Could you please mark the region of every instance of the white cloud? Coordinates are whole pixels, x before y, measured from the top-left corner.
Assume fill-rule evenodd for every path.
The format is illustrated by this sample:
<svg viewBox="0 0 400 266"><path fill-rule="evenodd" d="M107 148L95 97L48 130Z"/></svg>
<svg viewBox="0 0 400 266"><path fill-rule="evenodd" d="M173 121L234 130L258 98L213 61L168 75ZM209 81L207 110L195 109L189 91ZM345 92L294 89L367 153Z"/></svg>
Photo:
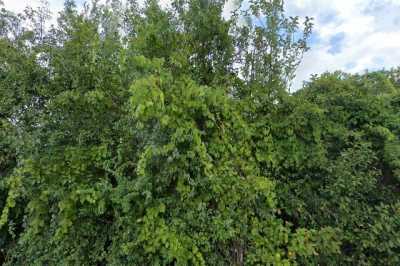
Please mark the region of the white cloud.
<svg viewBox="0 0 400 266"><path fill-rule="evenodd" d="M16 13L22 13L26 7L30 6L28 7L36 8L42 5L42 0L1 0L3 1L6 8ZM64 1L62 0L49 0L48 2L51 13L52 18L49 23L50 24L56 24L56 18L59 12L62 10Z"/></svg>
<svg viewBox="0 0 400 266"><path fill-rule="evenodd" d="M13 11L18 13L23 11L27 6L36 7L40 5L41 4L41 0L2 0L4 3L6 8ZM49 2L50 8L54 16L58 11L62 10L64 0L50 0Z"/></svg>
<svg viewBox="0 0 400 266"><path fill-rule="evenodd" d="M354 73L369 69L377 69L394 67L400 65L400 0L295 0L287 2L287 10L291 15L310 16L315 18L314 36L310 51L305 55L304 59L297 72L297 76L293 87L296 89L300 87L303 80L308 80L311 74L319 74L327 71L342 70ZM332 42L334 35L343 34L340 43ZM335 53L332 53L332 48L338 48Z"/></svg>

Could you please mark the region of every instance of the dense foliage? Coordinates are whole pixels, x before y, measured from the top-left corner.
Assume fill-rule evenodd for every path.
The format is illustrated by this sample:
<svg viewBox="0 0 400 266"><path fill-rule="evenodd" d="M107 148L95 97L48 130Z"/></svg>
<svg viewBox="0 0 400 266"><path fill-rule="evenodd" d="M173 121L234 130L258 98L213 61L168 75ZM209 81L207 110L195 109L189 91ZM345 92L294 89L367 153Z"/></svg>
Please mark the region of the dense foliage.
<svg viewBox="0 0 400 266"><path fill-rule="evenodd" d="M67 0L63 11L58 15L56 25L49 26L50 13L45 4L37 9L26 9L23 14L15 14L0 6L0 221L0 263L7 265L400 265L400 70L383 71L354 75L338 72L316 76L299 91L290 95L288 88L303 54L308 49L307 40L311 33L311 20L285 16L282 0L244 1L227 17L224 0L176 0L166 8L151 0L142 5L132 1L92 2L79 12L73 0Z"/></svg>

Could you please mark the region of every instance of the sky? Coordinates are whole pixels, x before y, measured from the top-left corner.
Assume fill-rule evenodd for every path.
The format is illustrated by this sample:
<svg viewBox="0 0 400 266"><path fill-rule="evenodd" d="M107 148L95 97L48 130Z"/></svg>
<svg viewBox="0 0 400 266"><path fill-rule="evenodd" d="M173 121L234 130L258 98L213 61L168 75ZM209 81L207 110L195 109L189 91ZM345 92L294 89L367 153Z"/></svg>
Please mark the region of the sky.
<svg viewBox="0 0 400 266"><path fill-rule="evenodd" d="M341 70L346 72L359 73L367 69L372 70L395 67L400 65L400 0L286 0L286 10L288 15L309 16L314 18L314 30L309 42L311 49L304 56L303 60L297 71L297 76L293 83L293 89L299 89L303 82L309 79L312 74L320 74L327 71ZM28 4L35 7L41 0L3 0L7 9L19 12ZM49 0L51 11L55 14L63 7L63 0ZM85 0L77 0L77 4L82 4Z"/></svg>

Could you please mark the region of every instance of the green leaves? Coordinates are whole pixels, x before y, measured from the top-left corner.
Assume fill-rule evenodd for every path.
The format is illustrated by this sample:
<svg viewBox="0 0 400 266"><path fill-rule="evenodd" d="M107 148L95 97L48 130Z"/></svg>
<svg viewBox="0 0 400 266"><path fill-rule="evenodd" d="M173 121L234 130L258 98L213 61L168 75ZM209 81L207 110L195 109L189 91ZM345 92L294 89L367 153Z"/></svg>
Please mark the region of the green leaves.
<svg viewBox="0 0 400 266"><path fill-rule="evenodd" d="M223 17L224 1L174 1L170 8L161 8L156 1L148 1L142 8L132 1L125 4L115 0L106 5L94 2L81 11L77 11L73 1L67 1L56 25L47 31L38 22L46 20L46 8L31 10L26 18L1 9L0 15L0 264L15 265L351 265L397 265L399 245L400 100L396 70L354 75L339 72L316 77L301 90L291 95L287 90L301 56L307 49L306 41L311 32L311 20L307 18L302 26L298 17L285 17L282 1L250 1L247 11L243 2L229 19Z"/></svg>

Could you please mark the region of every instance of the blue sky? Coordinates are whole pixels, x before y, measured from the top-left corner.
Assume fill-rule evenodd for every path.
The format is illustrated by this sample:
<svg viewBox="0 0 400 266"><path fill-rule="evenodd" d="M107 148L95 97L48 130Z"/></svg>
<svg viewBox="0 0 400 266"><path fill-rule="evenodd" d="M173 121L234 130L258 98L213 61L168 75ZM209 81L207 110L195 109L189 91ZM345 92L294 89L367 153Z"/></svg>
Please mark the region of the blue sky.
<svg viewBox="0 0 400 266"><path fill-rule="evenodd" d="M304 80L308 80L311 74L318 74L328 71L341 70L354 73L377 69L395 67L400 65L400 0L286 0L286 8L288 15L309 16L314 17L314 31L310 41L311 49L305 56L297 72L297 76L293 85L294 89L299 88ZM3 0L7 8L18 12L22 10L28 3L33 6L37 5L40 0ZM59 12L63 5L63 0L49 0L53 13ZM228 11L235 0L229 0L226 8ZM85 0L76 0L81 3ZM169 0L163 0L164 4Z"/></svg>
<svg viewBox="0 0 400 266"><path fill-rule="evenodd" d="M313 16L315 25L311 44L311 49L305 56L297 72L297 77L294 83L295 88L300 87L303 80L307 80L311 74L318 74L327 71L341 70L353 73L362 72L368 69L373 70L400 66L400 0L288 0L286 6L287 12L292 15L306 16Z"/></svg>

